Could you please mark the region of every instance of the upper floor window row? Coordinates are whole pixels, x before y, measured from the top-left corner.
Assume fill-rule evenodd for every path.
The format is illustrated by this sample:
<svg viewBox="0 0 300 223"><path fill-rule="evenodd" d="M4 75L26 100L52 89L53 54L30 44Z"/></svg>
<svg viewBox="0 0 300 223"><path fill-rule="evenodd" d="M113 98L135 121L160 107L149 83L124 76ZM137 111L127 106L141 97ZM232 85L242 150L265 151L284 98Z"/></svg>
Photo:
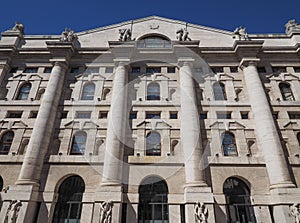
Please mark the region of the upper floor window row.
<svg viewBox="0 0 300 223"><path fill-rule="evenodd" d="M23 71L23 73L38 73L39 67L26 67ZM45 68L41 71L44 73L51 73L52 69L52 67L43 67ZM17 67L12 67L9 72L10 73L17 73L19 70L19 68Z"/></svg>

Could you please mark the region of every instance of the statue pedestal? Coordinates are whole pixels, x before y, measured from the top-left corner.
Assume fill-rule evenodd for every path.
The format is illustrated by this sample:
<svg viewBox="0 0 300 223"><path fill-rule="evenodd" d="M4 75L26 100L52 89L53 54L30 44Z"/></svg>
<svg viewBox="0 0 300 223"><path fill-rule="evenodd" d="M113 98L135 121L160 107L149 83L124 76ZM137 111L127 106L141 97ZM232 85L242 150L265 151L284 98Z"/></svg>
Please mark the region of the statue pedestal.
<svg viewBox="0 0 300 223"><path fill-rule="evenodd" d="M17 201L21 201L21 206L19 207L19 211L16 211L15 215L17 215L16 223L30 223L34 222L34 218L36 217L37 206L38 207L37 203L39 195L38 188L37 186L27 185L12 185L14 186L9 186L9 189L5 192L1 192L1 196L2 206L0 214L0 222L5 222L6 217L7 218L11 218L13 209L8 214L8 209L12 201L17 200Z"/></svg>
<svg viewBox="0 0 300 223"><path fill-rule="evenodd" d="M214 208L213 204L214 204L213 194L210 187L186 187L184 196L185 202L185 221L189 223L198 223L196 220L195 215L195 211L194 211L196 203L201 202L199 203L204 203L205 207L208 209L207 222L210 223L214 223L215 221L214 212Z"/></svg>
<svg viewBox="0 0 300 223"><path fill-rule="evenodd" d="M100 223L100 217L101 203L104 201L111 201L113 202L112 215L112 223L119 223L121 222L122 212L122 205L123 197L122 186L120 185L101 185L95 194L95 201L93 219L92 223Z"/></svg>

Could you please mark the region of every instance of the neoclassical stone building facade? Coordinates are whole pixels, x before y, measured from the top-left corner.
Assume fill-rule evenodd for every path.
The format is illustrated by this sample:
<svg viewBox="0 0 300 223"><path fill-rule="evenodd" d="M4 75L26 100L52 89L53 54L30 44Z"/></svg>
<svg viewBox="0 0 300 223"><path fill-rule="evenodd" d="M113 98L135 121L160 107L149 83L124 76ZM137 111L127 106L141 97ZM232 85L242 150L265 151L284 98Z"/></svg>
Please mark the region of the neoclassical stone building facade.
<svg viewBox="0 0 300 223"><path fill-rule="evenodd" d="M286 23L286 34L247 34L245 28L240 27L233 31L225 31L158 17L149 17L78 33L67 28L61 35L25 35L23 25L18 23L13 28L2 33L0 43L0 184L2 190L0 200L0 222L73 223L77 222L98 223L210 223L241 222L286 223L299 222L300 179L300 26L293 20Z"/></svg>

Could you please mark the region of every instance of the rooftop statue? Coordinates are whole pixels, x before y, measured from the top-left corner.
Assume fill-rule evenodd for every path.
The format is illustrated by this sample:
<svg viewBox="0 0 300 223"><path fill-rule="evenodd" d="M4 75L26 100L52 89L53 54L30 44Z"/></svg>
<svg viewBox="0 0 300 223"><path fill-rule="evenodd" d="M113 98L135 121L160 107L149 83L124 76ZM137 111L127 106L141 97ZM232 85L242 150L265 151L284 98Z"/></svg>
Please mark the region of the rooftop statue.
<svg viewBox="0 0 300 223"><path fill-rule="evenodd" d="M77 39L77 35L74 32L74 31L68 28L64 28L66 29L62 32L61 36L60 41L65 42L71 42Z"/></svg>
<svg viewBox="0 0 300 223"><path fill-rule="evenodd" d="M189 33L186 28L182 28L178 30L177 29L176 35L177 33L176 37L178 40L179 41L191 41L191 38L187 35L189 35Z"/></svg>
<svg viewBox="0 0 300 223"><path fill-rule="evenodd" d="M233 32L236 37L240 40L249 40L248 33L247 35L246 28L241 26L239 27L238 27L233 31L235 32Z"/></svg>
<svg viewBox="0 0 300 223"><path fill-rule="evenodd" d="M129 41L131 40L131 36L132 34L130 29L119 29L119 35L120 33L119 40L120 41L124 41L122 42Z"/></svg>
<svg viewBox="0 0 300 223"><path fill-rule="evenodd" d="M299 33L300 29L300 25L296 23L295 19L291 19L293 20L289 20L285 25L286 31L285 29L286 34L289 34L295 31L298 31Z"/></svg>

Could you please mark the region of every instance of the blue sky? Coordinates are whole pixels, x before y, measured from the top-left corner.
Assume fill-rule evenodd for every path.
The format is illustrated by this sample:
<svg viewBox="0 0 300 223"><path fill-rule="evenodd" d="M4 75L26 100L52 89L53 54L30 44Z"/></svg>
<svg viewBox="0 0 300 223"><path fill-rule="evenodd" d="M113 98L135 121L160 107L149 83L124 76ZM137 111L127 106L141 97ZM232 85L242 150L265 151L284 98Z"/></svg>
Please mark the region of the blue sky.
<svg viewBox="0 0 300 223"><path fill-rule="evenodd" d="M0 24L0 31L2 32L12 27L17 20L25 25L25 34L59 34L63 31L65 27L69 27L77 32L138 18L154 15L181 20L191 23L232 31L236 27L241 25L247 28L248 33L284 33L284 24L290 19L295 19L300 24L300 0L271 1L267 0L253 0L249 1L237 0L183 0L181 1L159 0L74 0L5 0L1 3Z"/></svg>

